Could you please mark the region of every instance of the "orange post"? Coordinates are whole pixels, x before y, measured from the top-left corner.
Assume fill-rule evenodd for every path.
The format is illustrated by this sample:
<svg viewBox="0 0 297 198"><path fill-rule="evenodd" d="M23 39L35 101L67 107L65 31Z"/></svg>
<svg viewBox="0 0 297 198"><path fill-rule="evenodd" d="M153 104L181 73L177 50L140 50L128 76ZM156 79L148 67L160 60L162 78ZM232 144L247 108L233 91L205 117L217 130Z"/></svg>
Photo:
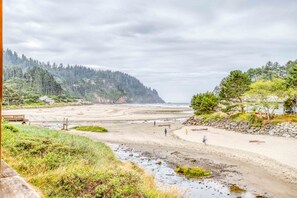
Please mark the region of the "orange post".
<svg viewBox="0 0 297 198"><path fill-rule="evenodd" d="M3 92L3 9L2 0L0 0L0 24L1 28L0 33L0 51L1 49L0 58L0 120L1 118L0 125L0 172L2 175L2 161L1 163L2 157L2 110Z"/></svg>

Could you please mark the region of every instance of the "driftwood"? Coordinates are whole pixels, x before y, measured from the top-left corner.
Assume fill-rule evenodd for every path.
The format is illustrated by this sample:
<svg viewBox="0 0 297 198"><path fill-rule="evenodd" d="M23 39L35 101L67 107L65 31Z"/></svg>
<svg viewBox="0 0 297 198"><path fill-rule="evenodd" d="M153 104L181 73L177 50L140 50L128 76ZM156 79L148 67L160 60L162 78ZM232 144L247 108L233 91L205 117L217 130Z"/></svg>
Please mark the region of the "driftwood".
<svg viewBox="0 0 297 198"><path fill-rule="evenodd" d="M191 129L191 131L201 131L208 130L208 128L202 128L198 129Z"/></svg>
<svg viewBox="0 0 297 198"><path fill-rule="evenodd" d="M255 140L250 140L249 143L265 143L265 141Z"/></svg>
<svg viewBox="0 0 297 198"><path fill-rule="evenodd" d="M170 128L171 125L169 124L160 124L162 125L158 125L158 127L163 127L168 126Z"/></svg>

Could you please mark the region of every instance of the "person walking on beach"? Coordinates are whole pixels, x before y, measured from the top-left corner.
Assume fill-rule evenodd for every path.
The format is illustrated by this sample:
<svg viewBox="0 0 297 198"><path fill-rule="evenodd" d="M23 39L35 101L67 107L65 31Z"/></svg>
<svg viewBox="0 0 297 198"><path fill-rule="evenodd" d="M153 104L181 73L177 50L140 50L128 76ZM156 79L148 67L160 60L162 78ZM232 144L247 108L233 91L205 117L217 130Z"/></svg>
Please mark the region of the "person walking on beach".
<svg viewBox="0 0 297 198"><path fill-rule="evenodd" d="M202 142L206 145L207 137L204 135Z"/></svg>
<svg viewBox="0 0 297 198"><path fill-rule="evenodd" d="M164 131L165 135L166 137L167 135L167 131L166 127Z"/></svg>
<svg viewBox="0 0 297 198"><path fill-rule="evenodd" d="M186 131L186 135L188 135L188 130L187 127L185 133Z"/></svg>
<svg viewBox="0 0 297 198"><path fill-rule="evenodd" d="M156 121L154 121L154 128L156 125Z"/></svg>

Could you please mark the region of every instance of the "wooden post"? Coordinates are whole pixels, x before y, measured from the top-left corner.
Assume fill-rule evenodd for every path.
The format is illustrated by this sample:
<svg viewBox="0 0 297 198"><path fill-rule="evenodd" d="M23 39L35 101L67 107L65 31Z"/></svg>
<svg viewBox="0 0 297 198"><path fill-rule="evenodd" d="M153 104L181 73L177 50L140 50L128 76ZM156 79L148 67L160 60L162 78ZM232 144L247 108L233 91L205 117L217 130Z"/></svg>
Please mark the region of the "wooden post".
<svg viewBox="0 0 297 198"><path fill-rule="evenodd" d="M66 131L68 131L68 118L66 118Z"/></svg>
<svg viewBox="0 0 297 198"><path fill-rule="evenodd" d="M1 50L0 59L0 120L1 118L0 125L0 174L2 174L2 161L1 163L2 157L2 110L3 92L3 11L2 0L0 0L0 24L1 28L0 33L0 52Z"/></svg>

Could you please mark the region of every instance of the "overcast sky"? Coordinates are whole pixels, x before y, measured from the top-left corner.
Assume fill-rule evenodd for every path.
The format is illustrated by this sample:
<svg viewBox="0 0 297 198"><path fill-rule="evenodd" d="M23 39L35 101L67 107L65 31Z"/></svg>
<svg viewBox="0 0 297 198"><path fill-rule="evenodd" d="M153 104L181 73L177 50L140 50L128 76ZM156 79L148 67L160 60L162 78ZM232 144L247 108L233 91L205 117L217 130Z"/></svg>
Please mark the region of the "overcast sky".
<svg viewBox="0 0 297 198"><path fill-rule="evenodd" d="M168 102L189 102L192 95L198 92L212 91L216 84L232 70L237 69L245 70L249 68L264 65L268 60L277 61L282 64L288 61L297 59L297 0L169 0L26 0L4 0L4 48L9 48L19 53L45 62L47 61L68 64L81 64L103 69L117 70L125 72L138 78L147 86L157 89L161 97Z"/></svg>

